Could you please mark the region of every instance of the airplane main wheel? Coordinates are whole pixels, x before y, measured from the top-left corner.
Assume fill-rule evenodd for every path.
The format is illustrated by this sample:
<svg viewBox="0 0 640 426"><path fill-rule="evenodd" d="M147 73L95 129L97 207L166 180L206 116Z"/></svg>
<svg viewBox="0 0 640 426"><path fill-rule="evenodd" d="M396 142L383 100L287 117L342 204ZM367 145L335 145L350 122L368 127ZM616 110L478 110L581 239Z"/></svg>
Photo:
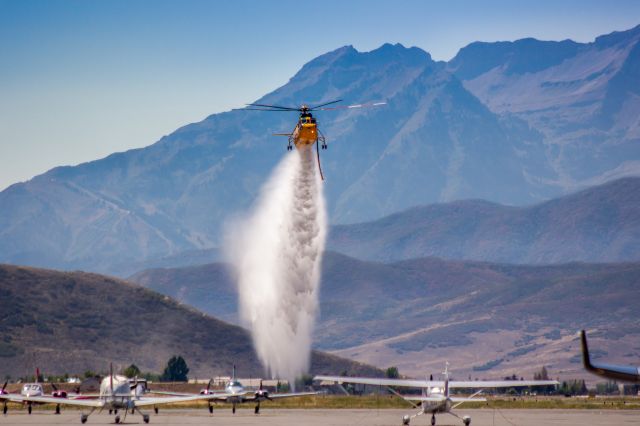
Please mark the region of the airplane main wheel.
<svg viewBox="0 0 640 426"><path fill-rule="evenodd" d="M32 405L30 404L28 404L28 414L31 414L32 412Z"/></svg>
<svg viewBox="0 0 640 426"><path fill-rule="evenodd" d="M158 414L159 412L159 411L158 407L154 407L155 414Z"/></svg>
<svg viewBox="0 0 640 426"><path fill-rule="evenodd" d="M81 416L81 423L83 424L87 422L88 416L89 415L83 414Z"/></svg>
<svg viewBox="0 0 640 426"><path fill-rule="evenodd" d="M259 404L258 406L257 404L254 411L255 414L259 414L260 408Z"/></svg>
<svg viewBox="0 0 640 426"><path fill-rule="evenodd" d="M110 416L113 412L113 410L111 409L109 409L108 413Z"/></svg>
<svg viewBox="0 0 640 426"><path fill-rule="evenodd" d="M143 418L144 423L149 423L149 419L150 421L149 415L145 414L144 413Z"/></svg>
<svg viewBox="0 0 640 426"><path fill-rule="evenodd" d="M465 426L469 426L471 423L471 418L468 416L464 416L463 418L463 422Z"/></svg>
<svg viewBox="0 0 640 426"><path fill-rule="evenodd" d="M408 425L410 424L410 419L411 419L409 415L404 415L402 421L403 425L407 426Z"/></svg>
<svg viewBox="0 0 640 426"><path fill-rule="evenodd" d="M208 410L209 408L209 413L212 414L213 412L213 406L211 405L209 405Z"/></svg>
<svg viewBox="0 0 640 426"><path fill-rule="evenodd" d="M6 415L8 411L8 408L6 404L4 404L3 410L3 414L5 414Z"/></svg>

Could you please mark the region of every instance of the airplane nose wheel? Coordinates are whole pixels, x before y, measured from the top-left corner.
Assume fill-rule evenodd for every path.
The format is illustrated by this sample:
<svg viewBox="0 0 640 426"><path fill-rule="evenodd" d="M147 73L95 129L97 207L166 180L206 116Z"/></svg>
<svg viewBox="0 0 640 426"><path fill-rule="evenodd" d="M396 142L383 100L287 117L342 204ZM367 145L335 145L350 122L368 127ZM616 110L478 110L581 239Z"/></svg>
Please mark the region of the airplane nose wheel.
<svg viewBox="0 0 640 426"><path fill-rule="evenodd" d="M159 411L158 407L154 407L155 414L157 415L159 412Z"/></svg>
<svg viewBox="0 0 640 426"><path fill-rule="evenodd" d="M149 423L149 416L148 414L144 414L143 417L144 424L145 423Z"/></svg>
<svg viewBox="0 0 640 426"><path fill-rule="evenodd" d="M56 415L59 415L60 413L60 405L58 405L60 404L56 405L55 412Z"/></svg>
<svg viewBox="0 0 640 426"><path fill-rule="evenodd" d="M6 415L8 410L7 404L5 402L3 409L3 414Z"/></svg>
<svg viewBox="0 0 640 426"><path fill-rule="evenodd" d="M116 415L115 419L115 423L118 424L120 423L120 416L118 415Z"/></svg>
<svg viewBox="0 0 640 426"><path fill-rule="evenodd" d="M89 415L83 414L81 416L81 423L83 424L87 422L88 416Z"/></svg>
<svg viewBox="0 0 640 426"><path fill-rule="evenodd" d="M434 426L435 426L436 422L435 414L433 414L431 420L431 425Z"/></svg>
<svg viewBox="0 0 640 426"><path fill-rule="evenodd" d="M410 416L408 415L404 415L402 421L403 425L408 426L410 423Z"/></svg>
<svg viewBox="0 0 640 426"><path fill-rule="evenodd" d="M469 426L471 423L471 418L468 416L464 416L463 418L463 422L465 426Z"/></svg>
<svg viewBox="0 0 640 426"><path fill-rule="evenodd" d="M32 405L30 404L28 404L28 414L32 414Z"/></svg>

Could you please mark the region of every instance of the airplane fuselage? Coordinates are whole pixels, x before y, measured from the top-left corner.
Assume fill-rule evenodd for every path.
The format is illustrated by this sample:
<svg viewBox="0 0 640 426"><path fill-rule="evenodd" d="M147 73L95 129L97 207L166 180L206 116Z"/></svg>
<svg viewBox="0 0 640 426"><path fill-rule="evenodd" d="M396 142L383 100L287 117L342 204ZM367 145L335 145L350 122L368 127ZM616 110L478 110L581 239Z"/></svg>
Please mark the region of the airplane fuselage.
<svg viewBox="0 0 640 426"><path fill-rule="evenodd" d="M450 399L443 397L441 401L423 400L421 403L421 407L424 413L434 414L435 413L446 413L450 411L452 405Z"/></svg>

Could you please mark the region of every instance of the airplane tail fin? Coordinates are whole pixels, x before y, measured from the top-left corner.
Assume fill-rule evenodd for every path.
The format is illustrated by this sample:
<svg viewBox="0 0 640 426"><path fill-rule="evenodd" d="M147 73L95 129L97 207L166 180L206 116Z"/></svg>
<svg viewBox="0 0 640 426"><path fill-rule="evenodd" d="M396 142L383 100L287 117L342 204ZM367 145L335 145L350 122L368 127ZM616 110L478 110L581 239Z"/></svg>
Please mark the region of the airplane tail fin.
<svg viewBox="0 0 640 426"><path fill-rule="evenodd" d="M233 368L232 377L232 381L235 381L236 379L236 366L234 363Z"/></svg>
<svg viewBox="0 0 640 426"><path fill-rule="evenodd" d="M581 343L583 363L585 369L589 371L593 371L596 369L595 368L591 363L586 335L585 330L581 330Z"/></svg>

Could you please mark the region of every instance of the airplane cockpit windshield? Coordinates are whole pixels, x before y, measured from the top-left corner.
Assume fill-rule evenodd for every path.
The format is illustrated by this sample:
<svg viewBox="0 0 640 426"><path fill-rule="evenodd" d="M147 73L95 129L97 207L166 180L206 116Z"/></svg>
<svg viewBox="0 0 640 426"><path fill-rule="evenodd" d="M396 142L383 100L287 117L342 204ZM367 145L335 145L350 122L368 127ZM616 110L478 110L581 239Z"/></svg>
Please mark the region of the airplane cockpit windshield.
<svg viewBox="0 0 640 426"><path fill-rule="evenodd" d="M40 385L34 384L25 384L23 387L23 392L32 391L38 391L41 389Z"/></svg>

